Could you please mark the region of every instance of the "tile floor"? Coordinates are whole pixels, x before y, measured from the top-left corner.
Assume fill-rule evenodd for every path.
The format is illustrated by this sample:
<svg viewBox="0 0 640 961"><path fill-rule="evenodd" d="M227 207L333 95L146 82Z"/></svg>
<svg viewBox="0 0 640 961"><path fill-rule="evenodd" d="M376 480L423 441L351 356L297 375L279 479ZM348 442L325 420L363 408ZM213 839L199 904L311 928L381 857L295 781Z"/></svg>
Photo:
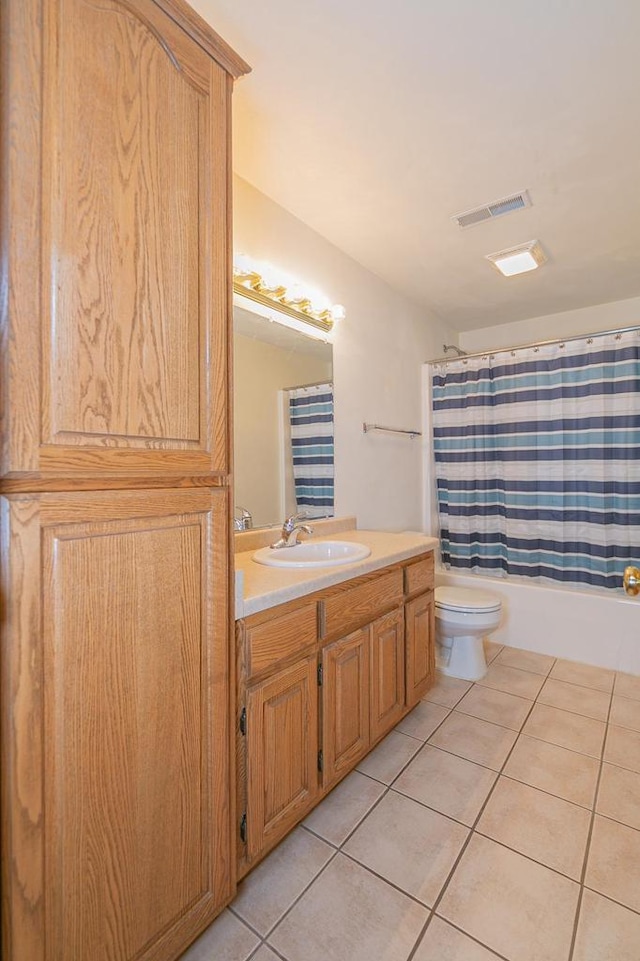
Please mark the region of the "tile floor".
<svg viewBox="0 0 640 961"><path fill-rule="evenodd" d="M640 678L488 644L488 675L477 685L441 676L426 698L381 743L241 885L236 900L183 956L183 961L539 961L640 961Z"/></svg>

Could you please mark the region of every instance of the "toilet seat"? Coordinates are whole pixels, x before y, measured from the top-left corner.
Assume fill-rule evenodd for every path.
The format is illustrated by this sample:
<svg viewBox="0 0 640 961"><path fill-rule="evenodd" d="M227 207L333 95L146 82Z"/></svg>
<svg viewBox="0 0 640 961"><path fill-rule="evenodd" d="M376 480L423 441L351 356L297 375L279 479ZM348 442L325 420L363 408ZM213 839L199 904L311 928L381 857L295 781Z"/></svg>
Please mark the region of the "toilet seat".
<svg viewBox="0 0 640 961"><path fill-rule="evenodd" d="M437 587L435 591L435 604L436 608L464 613L486 613L498 611L501 607L501 600L495 595L487 591L472 589L449 587Z"/></svg>

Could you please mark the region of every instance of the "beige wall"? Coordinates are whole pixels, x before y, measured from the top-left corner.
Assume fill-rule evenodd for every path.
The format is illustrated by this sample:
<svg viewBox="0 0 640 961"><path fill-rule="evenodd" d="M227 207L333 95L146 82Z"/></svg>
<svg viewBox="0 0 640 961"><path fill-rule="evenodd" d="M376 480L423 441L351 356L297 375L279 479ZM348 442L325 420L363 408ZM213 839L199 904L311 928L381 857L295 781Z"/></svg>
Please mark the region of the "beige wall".
<svg viewBox="0 0 640 961"><path fill-rule="evenodd" d="M421 364L430 357L442 355L442 343L449 343L456 335L424 310L406 300L371 273L246 182L236 177L234 181L234 250L267 262L326 294L332 302L344 304L347 316L334 335L334 381L336 448L336 515L356 514L360 527L389 530L420 529L422 522L422 441L389 434L361 432L363 420L406 429L420 429L423 421L421 378Z"/></svg>
<svg viewBox="0 0 640 961"><path fill-rule="evenodd" d="M234 418L235 504L243 506L252 513L254 527L281 522L288 506L281 503L284 465L280 429L281 408L279 391L289 387L331 379L331 363L307 354L295 353L258 340L236 334L234 338Z"/></svg>
<svg viewBox="0 0 640 961"><path fill-rule="evenodd" d="M619 327L632 326L640 324L640 297L533 318L526 320L477 330L460 334L459 344L467 352L473 352L572 336L603 331Z"/></svg>

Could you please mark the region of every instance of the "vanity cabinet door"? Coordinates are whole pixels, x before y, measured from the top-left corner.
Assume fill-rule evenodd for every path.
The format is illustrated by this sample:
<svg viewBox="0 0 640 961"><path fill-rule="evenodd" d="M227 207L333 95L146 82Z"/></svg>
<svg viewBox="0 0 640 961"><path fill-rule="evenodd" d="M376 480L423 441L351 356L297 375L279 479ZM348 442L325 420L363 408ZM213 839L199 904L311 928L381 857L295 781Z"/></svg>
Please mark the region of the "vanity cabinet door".
<svg viewBox="0 0 640 961"><path fill-rule="evenodd" d="M322 652L323 681L322 686L322 712L323 788L327 788L355 765L369 747L369 673L370 651L369 630L364 628L324 648Z"/></svg>
<svg viewBox="0 0 640 961"><path fill-rule="evenodd" d="M373 622L371 626L370 703L371 742L374 743L397 723L405 712L404 625L403 609L399 609L391 612Z"/></svg>
<svg viewBox="0 0 640 961"><path fill-rule="evenodd" d="M289 831L314 804L318 795L318 696L317 659L315 652L263 682L248 688L246 707L246 771L247 793L246 830L247 856L250 861L272 846Z"/></svg>
<svg viewBox="0 0 640 961"><path fill-rule="evenodd" d="M406 663L406 706L413 707L423 697L435 679L435 641L434 598L433 591L419 596L405 605Z"/></svg>

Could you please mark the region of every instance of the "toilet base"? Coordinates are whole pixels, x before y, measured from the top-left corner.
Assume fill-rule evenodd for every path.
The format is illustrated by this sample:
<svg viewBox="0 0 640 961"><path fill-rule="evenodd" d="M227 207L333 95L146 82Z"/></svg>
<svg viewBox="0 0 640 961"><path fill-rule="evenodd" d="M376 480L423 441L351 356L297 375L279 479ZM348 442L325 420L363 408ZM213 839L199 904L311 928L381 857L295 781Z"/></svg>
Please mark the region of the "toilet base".
<svg viewBox="0 0 640 961"><path fill-rule="evenodd" d="M487 671L487 667L482 636L474 635L459 635L455 637L437 636L437 667L441 674L466 680L475 681L482 679Z"/></svg>

